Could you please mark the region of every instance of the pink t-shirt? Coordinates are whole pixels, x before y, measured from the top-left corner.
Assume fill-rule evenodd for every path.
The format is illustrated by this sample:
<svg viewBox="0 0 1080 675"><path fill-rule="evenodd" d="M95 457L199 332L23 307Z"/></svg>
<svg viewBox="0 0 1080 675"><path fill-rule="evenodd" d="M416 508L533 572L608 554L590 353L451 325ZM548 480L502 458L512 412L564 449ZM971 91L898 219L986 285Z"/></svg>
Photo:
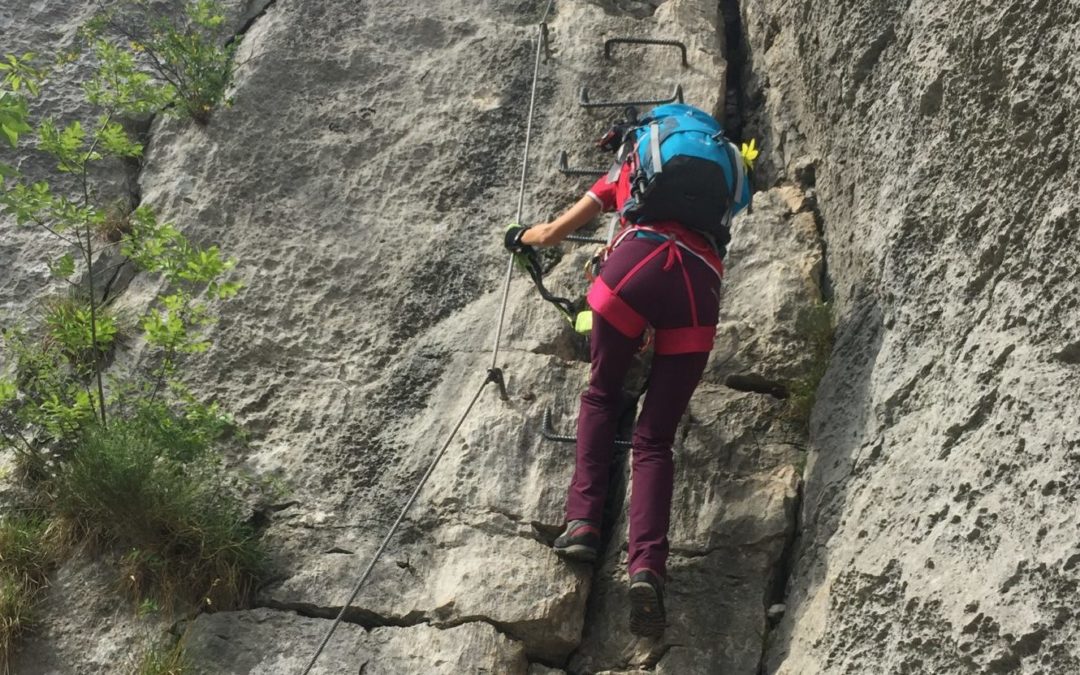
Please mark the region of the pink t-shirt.
<svg viewBox="0 0 1080 675"><path fill-rule="evenodd" d="M621 241L621 235L633 229L654 231L666 236L672 237L685 249L690 251L709 265L719 276L723 276L724 267L722 260L704 236L675 221L654 222L636 225L628 222L623 218L619 218L623 228L616 237L615 242ZM616 181L610 182L607 175L599 178L587 193L605 212L620 211L631 194L630 183L631 163L625 162Z"/></svg>

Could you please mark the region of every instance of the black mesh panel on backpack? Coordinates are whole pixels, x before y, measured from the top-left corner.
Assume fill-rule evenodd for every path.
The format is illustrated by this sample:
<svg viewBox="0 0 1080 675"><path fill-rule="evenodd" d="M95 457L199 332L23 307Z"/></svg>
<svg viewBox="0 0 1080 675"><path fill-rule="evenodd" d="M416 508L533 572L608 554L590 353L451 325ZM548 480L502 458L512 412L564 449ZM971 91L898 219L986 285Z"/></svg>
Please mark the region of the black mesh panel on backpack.
<svg viewBox="0 0 1080 675"><path fill-rule="evenodd" d="M731 207L731 199L727 185L727 179L721 166L714 162L691 156L679 155L670 159L664 164L662 172L655 174L649 183L641 185L634 181L633 197L635 202L623 213L628 220L637 224L646 224L650 222L675 221L710 236L723 256L731 234L725 224L725 217Z"/></svg>

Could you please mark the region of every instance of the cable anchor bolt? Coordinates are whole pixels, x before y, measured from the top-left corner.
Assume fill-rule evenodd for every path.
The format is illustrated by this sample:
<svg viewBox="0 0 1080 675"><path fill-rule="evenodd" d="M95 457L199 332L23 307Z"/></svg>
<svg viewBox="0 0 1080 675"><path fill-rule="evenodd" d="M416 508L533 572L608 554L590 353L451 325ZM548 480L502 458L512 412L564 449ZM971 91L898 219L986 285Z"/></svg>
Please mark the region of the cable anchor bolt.
<svg viewBox="0 0 1080 675"><path fill-rule="evenodd" d="M496 367L488 369L487 382L493 382L498 388L501 401L508 401L509 397L506 388L504 376L501 368Z"/></svg>

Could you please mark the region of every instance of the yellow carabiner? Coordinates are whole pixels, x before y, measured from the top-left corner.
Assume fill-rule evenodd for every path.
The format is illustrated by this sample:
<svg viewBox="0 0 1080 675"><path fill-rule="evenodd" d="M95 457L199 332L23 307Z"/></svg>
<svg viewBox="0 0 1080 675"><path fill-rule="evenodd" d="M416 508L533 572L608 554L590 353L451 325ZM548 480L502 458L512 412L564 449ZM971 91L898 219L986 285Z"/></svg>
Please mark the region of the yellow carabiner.
<svg viewBox="0 0 1080 675"><path fill-rule="evenodd" d="M578 334L587 335L591 331L592 325L592 313L589 309L578 313L574 322L574 329Z"/></svg>

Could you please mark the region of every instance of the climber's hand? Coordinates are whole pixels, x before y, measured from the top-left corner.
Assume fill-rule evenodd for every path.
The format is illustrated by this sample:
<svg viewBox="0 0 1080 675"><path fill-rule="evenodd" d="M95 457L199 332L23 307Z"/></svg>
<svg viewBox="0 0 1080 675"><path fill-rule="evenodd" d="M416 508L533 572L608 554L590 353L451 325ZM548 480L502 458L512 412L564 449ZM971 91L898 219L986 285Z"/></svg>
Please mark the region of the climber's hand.
<svg viewBox="0 0 1080 675"><path fill-rule="evenodd" d="M504 237L504 245L507 250L512 253L517 254L527 253L533 251L532 247L526 244L522 243L521 239L528 228L516 224L512 224L507 227Z"/></svg>
<svg viewBox="0 0 1080 675"><path fill-rule="evenodd" d="M512 223L506 230L504 238L504 247L512 253L514 262L518 268L534 277L543 274L538 253L533 246L522 243L521 239L527 228Z"/></svg>

